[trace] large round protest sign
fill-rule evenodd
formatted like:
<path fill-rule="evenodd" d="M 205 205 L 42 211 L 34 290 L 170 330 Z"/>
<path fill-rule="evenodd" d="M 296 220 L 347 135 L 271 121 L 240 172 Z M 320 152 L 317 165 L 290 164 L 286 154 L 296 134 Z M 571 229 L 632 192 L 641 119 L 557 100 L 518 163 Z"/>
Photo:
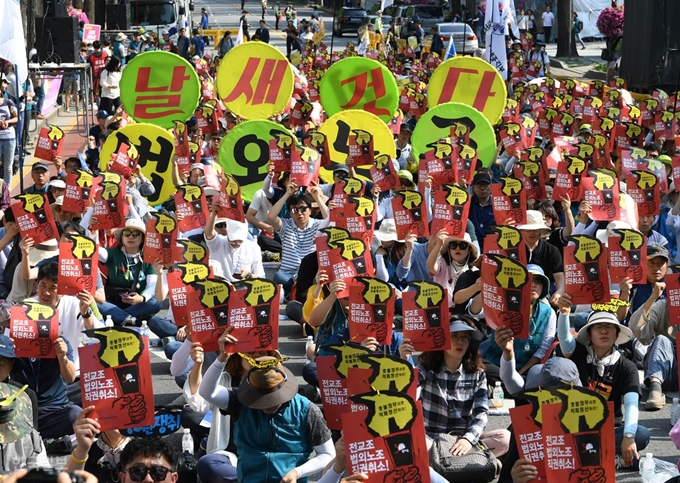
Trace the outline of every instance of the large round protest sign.
<path fill-rule="evenodd" d="M 141 168 L 142 172 L 153 184 L 155 188 L 155 193 L 147 198 L 151 205 L 167 201 L 176 192 L 172 177 L 173 166 L 172 161 L 174 154 L 174 136 L 166 130 L 154 125 L 141 123 L 127 125 L 115 131 L 109 136 L 104 144 L 100 153 L 100 169 L 105 170 L 108 162 L 111 158 L 111 154 L 118 152 L 119 148 L 125 144 L 136 149 L 139 157 L 137 163 Z"/>
<path fill-rule="evenodd" d="M 231 174 L 241 186 L 243 200 L 250 202 L 255 192 L 260 189 L 267 174 L 268 165 L 270 160 L 270 141 L 278 138 L 278 134 L 282 133 L 292 137 L 292 133 L 288 131 L 280 124 L 266 120 L 251 120 L 237 125 L 229 131 L 222 141 L 217 158 L 218 163 L 223 167 L 225 173 Z"/>
<path fill-rule="evenodd" d="M 438 66 L 429 81 L 427 94 L 429 107 L 451 102 L 457 102 L 469 105 L 481 112 L 492 125 L 499 122 L 504 111 L 507 94 L 506 85 L 497 70 L 487 62 L 479 58 L 471 57 L 454 57 Z"/>
<path fill-rule="evenodd" d="M 173 121 L 186 121 L 192 117 L 199 103 L 201 86 L 197 72 L 191 64 L 178 55 L 164 51 L 152 51 L 138 55 L 123 68 L 120 84 L 120 99 L 127 113 L 138 122 L 144 122 L 167 128 L 173 127 Z"/>
<path fill-rule="evenodd" d="M 396 158 L 396 148 L 392 132 L 380 118 L 366 111 L 354 110 L 350 110 L 337 113 L 325 121 L 318 130 L 326 135 L 329 147 L 330 161 L 344 165 L 349 154 L 350 138 L 365 137 L 368 133 L 371 137 L 373 146 L 374 157 L 383 154 L 388 154 L 391 158 Z M 332 174 L 331 170 L 323 168 L 320 174 L 321 178 L 327 182 L 332 182 Z M 361 174 L 368 176 L 368 168 L 360 168 L 356 170 Z"/>
<path fill-rule="evenodd" d="M 399 91 L 396 80 L 387 67 L 376 60 L 362 57 L 349 57 L 333 64 L 324 75 L 320 84 L 320 93 L 321 103 L 328 116 L 350 109 L 361 109 L 376 115 L 388 124 L 397 108 L 399 101 Z"/>
<path fill-rule="evenodd" d="M 285 56 L 276 48 L 262 42 L 249 42 L 231 49 L 221 62 L 217 74 L 216 83 L 219 95 L 228 110 L 247 119 L 266 119 L 283 111 L 292 96 L 294 84 L 294 75 L 291 67 Z"/>
<path fill-rule="evenodd" d="M 415 159 L 428 149 L 427 145 L 443 138 L 451 136 L 457 139 L 464 139 L 467 144 L 477 150 L 479 159 L 484 166 L 490 166 L 494 160 L 496 147 L 494 130 L 488 120 L 477 110 L 465 104 L 451 102 L 439 105 L 427 111 L 418 122 L 412 136 L 412 153 Z"/>

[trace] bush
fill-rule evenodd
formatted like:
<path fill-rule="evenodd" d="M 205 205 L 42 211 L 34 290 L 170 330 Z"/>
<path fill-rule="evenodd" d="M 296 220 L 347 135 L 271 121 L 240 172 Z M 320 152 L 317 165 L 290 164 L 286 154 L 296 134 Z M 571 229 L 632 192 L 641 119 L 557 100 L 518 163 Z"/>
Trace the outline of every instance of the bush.
<path fill-rule="evenodd" d="M 607 7 L 601 11 L 596 23 L 598 29 L 605 37 L 613 38 L 623 33 L 624 13 L 624 7 Z"/>

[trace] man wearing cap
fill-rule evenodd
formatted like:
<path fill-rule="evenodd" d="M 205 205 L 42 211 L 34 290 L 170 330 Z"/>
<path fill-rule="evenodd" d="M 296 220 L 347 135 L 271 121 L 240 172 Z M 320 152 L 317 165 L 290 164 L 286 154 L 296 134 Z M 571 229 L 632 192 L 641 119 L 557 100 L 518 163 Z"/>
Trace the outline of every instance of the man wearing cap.
<path fill-rule="evenodd" d="M 399 170 L 403 170 L 407 169 L 407 164 L 411 156 L 412 148 L 410 142 L 412 131 L 411 127 L 406 123 L 401 123 L 399 134 L 395 137 L 396 155 L 396 159 L 399 165 Z"/>
<path fill-rule="evenodd" d="M 665 302 L 666 296 L 665 285 L 664 280 L 670 260 L 667 249 L 659 244 L 649 243 L 647 246 L 647 278 L 645 283 L 636 284 L 632 285 L 632 279 L 628 277 L 624 278 L 620 284 L 620 292 L 619 299 L 630 302 L 630 307 L 621 307 L 618 312 L 619 320 L 624 320 L 629 315 L 634 313 L 645 304 L 648 310 L 657 299 Z"/>
<path fill-rule="evenodd" d="M 48 192 L 49 168 L 45 162 L 39 161 L 33 164 L 31 170 L 31 177 L 34 183 L 32 186 L 25 188 L 22 194 L 45 194 Z"/>
<path fill-rule="evenodd" d="M 90 128 L 89 133 L 89 137 L 93 138 L 92 141 L 94 141 L 97 147 L 99 145 L 99 136 L 101 132 L 105 130 L 105 124 L 109 114 L 108 112 L 103 110 L 99 110 L 96 115 L 97 123 Z"/>
<path fill-rule="evenodd" d="M 670 325 L 668 305 L 665 295 L 666 285 L 659 276 L 659 271 L 663 270 L 665 276 L 665 268 L 668 262 L 667 253 L 664 248 L 653 245 L 648 245 L 648 285 L 652 290 L 646 301 L 632 312 L 628 325 L 641 344 L 649 345 L 644 361 L 644 382 L 650 390 L 645 406 L 646 410 L 657 410 L 664 406 L 666 400 L 661 390 L 672 391 L 678 391 L 678 379 L 677 358 L 675 344 L 676 325 Z M 660 279 L 651 286 L 650 279 L 650 267 L 652 280 Z"/>
<path fill-rule="evenodd" d="M 253 278 L 264 278 L 265 274 L 262 263 L 262 256 L 260 248 L 255 242 L 248 240 L 248 233 L 247 224 L 224 218 L 217 218 L 219 208 L 217 203 L 212 203 L 210 213 L 204 233 L 210 255 L 210 259 L 215 261 L 221 265 L 224 277 L 233 283 Z M 216 229 L 224 232 L 219 234 Z"/>
<path fill-rule="evenodd" d="M 540 66 L 537 72 L 533 75 L 529 74 L 529 69 L 527 66 L 527 80 L 544 77 L 550 73 L 550 60 L 545 48 L 545 43 L 538 40 L 536 40 L 533 45 L 534 49 L 528 52 L 526 61 L 528 65 L 533 62 L 539 62 Z"/>
<path fill-rule="evenodd" d="M 472 188 L 473 194 L 470 205 L 469 214 L 469 219 L 473 224 L 481 252 L 483 252 L 485 236 L 491 232 L 491 230 L 496 224 L 491 201 L 491 186 L 492 178 L 488 171 L 484 171 L 476 173 L 472 182 Z"/>
<path fill-rule="evenodd" d="M 644 449 L 649 442 L 649 431 L 643 426 L 638 424 L 638 407 L 640 392 L 639 374 L 636 365 L 622 354 L 617 347 L 631 340 L 633 334 L 628 327 L 621 325 L 615 313 L 604 311 L 594 311 L 590 314 L 586 325 L 579 330 L 575 339 L 571 332 L 569 317 L 572 302 L 569 294 L 565 294 L 559 303 L 558 331 L 559 347 L 557 354 L 572 360 L 578 368 L 582 385 L 599 393 L 613 403 L 617 427 L 615 428 L 616 453 L 623 456 L 623 462 L 618 461 L 617 468 L 628 468 L 634 466 L 639 458 L 638 452 Z M 674 378 L 677 382 L 677 366 Z M 621 425 L 622 416 L 626 425 Z"/>
<path fill-rule="evenodd" d="M 217 360 L 207 369 L 199 388 L 199 394 L 207 401 L 220 407 L 221 411 L 235 418 L 233 438 L 241 453 L 237 466 L 238 480 L 267 483 L 285 483 L 305 481 L 307 477 L 323 469 L 335 456 L 335 450 L 329 429 L 319 408 L 304 397 L 298 394 L 298 384 L 295 375 L 281 364 L 278 358 L 267 356 L 256 359 L 251 370 L 246 374 L 238 388 L 228 389 L 217 384 L 226 364 L 225 346 L 236 343 L 237 339 L 230 334 L 234 326 L 229 326 L 219 339 L 220 353 Z M 310 458 L 313 449 L 315 456 Z"/>

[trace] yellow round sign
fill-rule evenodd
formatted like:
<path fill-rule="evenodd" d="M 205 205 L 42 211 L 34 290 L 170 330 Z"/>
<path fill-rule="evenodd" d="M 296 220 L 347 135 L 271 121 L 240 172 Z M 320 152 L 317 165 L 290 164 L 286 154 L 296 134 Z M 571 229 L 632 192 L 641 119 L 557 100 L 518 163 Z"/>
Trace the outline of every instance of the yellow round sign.
<path fill-rule="evenodd" d="M 113 132 L 107 139 L 102 147 L 100 154 L 100 169 L 105 170 L 107 163 L 111 158 L 111 154 L 116 153 L 123 143 L 134 147 L 139 155 L 138 163 L 145 177 L 151 181 L 155 188 L 156 193 L 148 197 L 149 204 L 153 205 L 167 201 L 176 191 L 172 178 L 174 147 L 174 137 L 168 131 L 154 125 L 143 123 L 136 123 L 127 125 Z"/>
<path fill-rule="evenodd" d="M 374 157 L 383 154 L 387 154 L 392 158 L 396 158 L 396 149 L 393 134 L 384 122 L 374 114 L 361 110 L 347 110 L 338 113 L 327 119 L 318 130 L 326 135 L 329 147 L 331 162 L 339 164 L 345 164 L 349 151 L 349 144 L 350 136 L 357 136 L 368 132 L 373 138 Z M 332 169 L 323 168 L 320 173 L 321 178 L 328 183 L 333 182 Z M 357 173 L 367 178 L 370 176 L 369 171 L 370 166 L 357 168 Z"/>
<path fill-rule="evenodd" d="M 294 73 L 286 57 L 276 48 L 262 42 L 248 42 L 231 49 L 221 62 L 217 73 L 216 84 L 219 95 L 223 102 L 230 111 L 246 119 L 265 119 L 282 112 L 289 102 L 293 92 L 294 82 Z"/>
<path fill-rule="evenodd" d="M 433 107 L 450 102 L 456 102 L 466 104 L 480 111 L 492 125 L 499 123 L 505 107 L 507 92 L 506 86 L 502 78 L 496 69 L 483 59 L 472 57 L 454 57 L 439 65 L 433 74 L 428 84 L 428 106 Z"/>

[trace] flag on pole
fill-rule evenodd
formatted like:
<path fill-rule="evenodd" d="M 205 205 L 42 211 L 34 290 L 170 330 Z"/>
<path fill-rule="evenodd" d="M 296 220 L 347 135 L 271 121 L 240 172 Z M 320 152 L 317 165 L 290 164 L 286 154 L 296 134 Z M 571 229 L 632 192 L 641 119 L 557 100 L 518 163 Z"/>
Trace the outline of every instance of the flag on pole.
<path fill-rule="evenodd" d="M 450 36 L 449 42 L 449 46 L 446 53 L 444 61 L 445 60 L 447 60 L 456 56 L 456 52 L 453 35 L 452 33 Z"/>
<path fill-rule="evenodd" d="M 381 4 L 380 9 L 382 12 L 386 8 L 394 3 L 394 0 L 381 0 Z"/>
<path fill-rule="evenodd" d="M 14 64 L 18 81 L 23 84 L 28 76 L 28 69 L 24 35 L 20 6 L 18 0 L 3 0 L 0 5 L 0 25 L 4 25 L 0 32 L 0 57 Z"/>
<path fill-rule="evenodd" d="M 235 39 L 234 46 L 235 47 L 242 44 L 244 39 L 243 30 L 243 20 L 241 20 L 239 25 L 238 34 Z"/>
<path fill-rule="evenodd" d="M 485 22 L 484 26 L 486 33 L 486 45 L 485 58 L 500 74 L 504 80 L 507 80 L 507 53 L 505 39 L 505 33 L 507 28 L 507 24 L 511 21 L 510 16 L 510 4 L 509 0 L 490 0 L 486 2 Z"/>
<path fill-rule="evenodd" d="M 368 27 L 364 32 L 360 43 L 358 47 L 357 48 L 357 53 L 361 56 L 365 56 L 368 49 L 369 43 L 369 36 Z"/>

